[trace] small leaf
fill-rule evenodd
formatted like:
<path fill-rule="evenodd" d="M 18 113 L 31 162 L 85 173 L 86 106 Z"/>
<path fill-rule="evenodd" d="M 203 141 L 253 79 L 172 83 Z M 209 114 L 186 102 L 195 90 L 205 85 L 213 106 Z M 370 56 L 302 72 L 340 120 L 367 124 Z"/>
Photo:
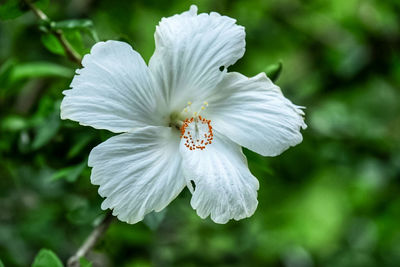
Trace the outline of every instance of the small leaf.
<path fill-rule="evenodd" d="M 166 214 L 167 209 L 163 209 L 162 211 L 158 212 L 154 212 L 154 211 L 146 215 L 143 221 L 152 231 L 156 230 L 164 219 Z"/>
<path fill-rule="evenodd" d="M 93 23 L 91 20 L 87 19 L 73 19 L 71 20 L 66 20 L 58 22 L 55 22 L 53 26 L 54 29 L 59 29 L 63 30 L 68 29 L 84 29 L 88 28 L 93 27 Z"/>
<path fill-rule="evenodd" d="M 1 127 L 0 128 L 3 130 L 14 132 L 20 131 L 26 129 L 29 125 L 28 121 L 24 118 L 20 116 L 12 115 L 9 116 L 4 118 L 0 123 Z"/>
<path fill-rule="evenodd" d="M 283 66 L 282 62 L 280 62 L 275 64 L 274 64 L 267 67 L 265 71 L 268 77 L 274 82 L 276 82 L 278 79 L 282 71 Z"/>
<path fill-rule="evenodd" d="M 80 267 L 92 267 L 92 263 L 85 258 L 83 257 L 81 257 L 79 261 L 80 265 Z"/>
<path fill-rule="evenodd" d="M 61 261 L 57 256 L 55 253 L 50 250 L 46 249 L 41 249 L 35 258 L 33 263 L 32 266 L 33 267 L 63 267 L 63 265 Z"/>
<path fill-rule="evenodd" d="M 32 78 L 47 77 L 56 77 L 71 78 L 73 75 L 73 70 L 57 64 L 46 62 L 42 62 L 32 62 L 19 64 L 14 67 L 10 75 L 10 81 L 15 82 L 24 79 Z"/>
<path fill-rule="evenodd" d="M 66 180 L 69 182 L 74 182 L 78 179 L 80 175 L 83 171 L 87 165 L 87 161 L 84 161 L 76 165 L 65 168 L 62 169 L 56 172 L 51 178 L 53 180 L 65 179 Z"/>
<path fill-rule="evenodd" d="M 66 20 L 58 22 L 56 22 L 53 26 L 54 29 L 69 30 L 81 30 L 85 32 L 91 36 L 95 42 L 98 42 L 99 40 L 97 33 L 94 28 L 94 25 L 92 21 L 88 19 L 75 19 L 71 20 Z"/>
<path fill-rule="evenodd" d="M 65 51 L 64 49 L 58 40 L 54 35 L 50 33 L 45 33 L 47 34 L 42 34 L 41 39 L 42 42 L 45 47 L 51 52 L 58 55 L 65 55 Z"/>
<path fill-rule="evenodd" d="M 64 29 L 63 32 L 65 37 L 76 51 L 77 52 L 82 55 L 82 54 L 86 54 L 88 51 L 89 50 L 85 48 L 82 37 L 81 31 L 78 29 Z"/>

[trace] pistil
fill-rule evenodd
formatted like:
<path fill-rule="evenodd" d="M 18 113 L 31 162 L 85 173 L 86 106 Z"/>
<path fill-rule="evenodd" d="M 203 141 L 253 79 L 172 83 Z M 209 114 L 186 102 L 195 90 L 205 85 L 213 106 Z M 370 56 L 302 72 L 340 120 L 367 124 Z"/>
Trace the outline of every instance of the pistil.
<path fill-rule="evenodd" d="M 211 124 L 211 120 L 208 120 L 200 115 L 201 112 L 206 109 L 209 104 L 205 101 L 198 112 L 193 112 L 193 115 L 190 117 L 186 117 L 180 129 L 181 133 L 181 138 L 185 139 L 184 144 L 188 149 L 193 150 L 205 150 L 206 146 L 212 143 L 213 137 L 213 133 Z M 191 110 L 191 102 L 188 102 L 188 106 L 184 108 L 182 113 L 185 114 L 189 113 Z"/>

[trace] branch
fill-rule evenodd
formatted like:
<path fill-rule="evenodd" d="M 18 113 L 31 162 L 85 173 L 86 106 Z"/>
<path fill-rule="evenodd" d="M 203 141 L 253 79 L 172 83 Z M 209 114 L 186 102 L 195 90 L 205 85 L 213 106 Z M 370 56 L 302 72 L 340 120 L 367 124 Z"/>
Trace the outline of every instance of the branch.
<path fill-rule="evenodd" d="M 72 61 L 76 63 L 81 66 L 81 61 L 82 59 L 80 55 L 74 49 L 65 37 L 63 31 L 58 29 L 54 29 L 51 27 L 51 21 L 48 17 L 43 11 L 38 8 L 28 0 L 24 0 L 24 1 L 38 18 L 41 21 L 49 25 L 50 25 L 49 29 L 48 29 L 50 33 L 54 35 L 58 40 L 62 46 L 68 58 Z"/>
<path fill-rule="evenodd" d="M 76 63 L 80 66 L 81 66 L 81 56 L 74 50 L 65 37 L 62 31 L 60 30 L 53 30 L 52 33 L 59 41 L 63 47 L 66 53 L 68 58 L 72 61 Z"/>
<path fill-rule="evenodd" d="M 88 254 L 102 236 L 105 233 L 113 219 L 114 218 L 111 211 L 107 213 L 107 214 L 100 224 L 95 228 L 93 230 L 89 236 L 87 237 L 85 241 L 75 254 L 68 259 L 67 266 L 70 267 L 79 267 L 80 265 L 79 261 L 81 257 L 83 257 Z"/>

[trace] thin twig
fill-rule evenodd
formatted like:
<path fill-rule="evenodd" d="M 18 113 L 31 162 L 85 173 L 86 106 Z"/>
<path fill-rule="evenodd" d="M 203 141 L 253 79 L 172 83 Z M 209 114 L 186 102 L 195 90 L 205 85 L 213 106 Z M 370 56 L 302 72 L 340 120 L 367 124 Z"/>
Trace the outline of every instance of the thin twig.
<path fill-rule="evenodd" d="M 53 34 L 59 41 L 63 47 L 65 51 L 68 58 L 72 61 L 76 63 L 81 66 L 81 57 L 72 47 L 65 37 L 62 31 L 60 30 L 53 30 L 52 32 Z"/>
<path fill-rule="evenodd" d="M 29 7 L 35 14 L 40 20 L 45 21 L 49 21 L 49 19 L 45 13 L 41 10 L 32 4 L 29 0 L 25 0 L 25 2 Z"/>
<path fill-rule="evenodd" d="M 50 26 L 48 30 L 52 34 L 56 37 L 62 46 L 68 58 L 72 61 L 76 63 L 81 66 L 81 56 L 75 50 L 68 41 L 65 37 L 63 31 L 59 29 L 53 29 L 51 26 L 51 22 L 47 15 L 28 0 L 24 0 L 25 2 L 33 12 L 38 18 L 41 21 L 46 23 Z"/>
<path fill-rule="evenodd" d="M 108 212 L 107 214 L 100 224 L 95 228 L 93 230 L 89 236 L 87 237 L 85 241 L 75 254 L 68 259 L 67 266 L 70 267 L 78 267 L 80 266 L 79 262 L 80 258 L 86 256 L 91 250 L 95 245 L 97 242 L 103 235 L 110 225 L 114 217 L 113 218 L 112 212 Z"/>

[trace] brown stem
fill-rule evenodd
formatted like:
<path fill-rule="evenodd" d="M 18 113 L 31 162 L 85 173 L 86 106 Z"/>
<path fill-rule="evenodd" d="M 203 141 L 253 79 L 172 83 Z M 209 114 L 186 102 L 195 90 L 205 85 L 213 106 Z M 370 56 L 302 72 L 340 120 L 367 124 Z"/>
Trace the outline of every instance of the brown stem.
<path fill-rule="evenodd" d="M 61 31 L 63 30 L 56 29 L 52 29 L 50 26 L 49 32 L 55 36 L 58 40 L 62 46 L 68 58 L 72 61 L 76 63 L 81 66 L 81 56 L 76 52 L 68 41 L 65 37 L 63 32 Z M 47 15 L 28 0 L 24 0 L 25 2 L 33 12 L 38 18 L 40 20 L 47 23 L 51 22 Z"/>
<path fill-rule="evenodd" d="M 69 258 L 67 264 L 68 267 L 79 267 L 80 265 L 79 261 L 81 257 L 83 257 L 87 255 L 92 249 L 100 238 L 101 238 L 108 228 L 114 217 L 113 216 L 111 211 L 107 213 L 107 214 L 100 224 L 96 227 L 93 230 L 82 245 L 77 251 L 74 255 Z"/>
<path fill-rule="evenodd" d="M 68 58 L 72 61 L 76 63 L 81 66 L 81 57 L 72 47 L 65 37 L 62 31 L 60 30 L 53 30 L 52 33 L 59 41 L 63 47 L 65 51 Z"/>

